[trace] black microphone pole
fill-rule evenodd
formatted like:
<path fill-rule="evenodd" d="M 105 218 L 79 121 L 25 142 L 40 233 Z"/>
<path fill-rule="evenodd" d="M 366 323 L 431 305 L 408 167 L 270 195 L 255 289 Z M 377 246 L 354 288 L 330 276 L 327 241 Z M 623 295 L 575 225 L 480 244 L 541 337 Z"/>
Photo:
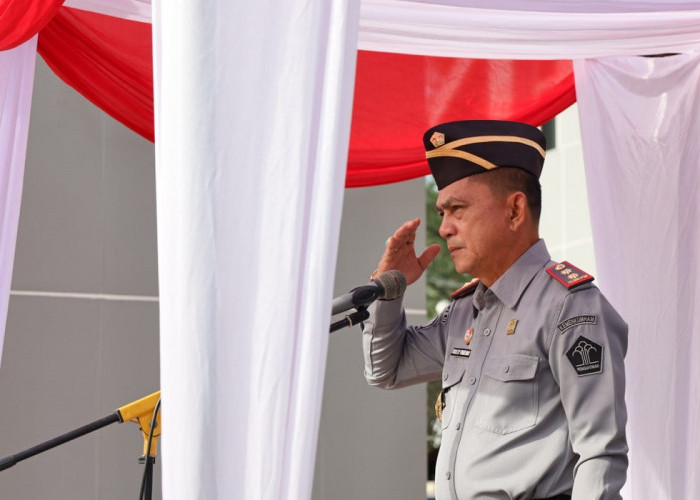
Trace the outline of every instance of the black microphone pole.
<path fill-rule="evenodd" d="M 347 327 L 351 327 L 369 318 L 370 314 L 365 306 L 357 309 L 357 311 L 334 323 L 330 325 L 330 333 L 341 329 Z"/>

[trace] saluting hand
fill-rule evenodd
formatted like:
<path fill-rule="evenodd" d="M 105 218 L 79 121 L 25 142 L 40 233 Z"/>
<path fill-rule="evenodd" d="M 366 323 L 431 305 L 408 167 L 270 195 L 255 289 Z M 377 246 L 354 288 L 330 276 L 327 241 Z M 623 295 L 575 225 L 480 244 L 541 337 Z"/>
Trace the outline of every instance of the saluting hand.
<path fill-rule="evenodd" d="M 389 270 L 397 270 L 403 273 L 406 279 L 407 284 L 409 285 L 418 280 L 426 268 L 434 259 L 438 254 L 440 250 L 440 246 L 436 244 L 430 246 L 419 256 L 416 255 L 414 243 L 417 229 L 420 223 L 419 218 L 406 222 L 400 227 L 396 231 L 387 241 L 385 251 L 374 274 L 376 276 Z"/>

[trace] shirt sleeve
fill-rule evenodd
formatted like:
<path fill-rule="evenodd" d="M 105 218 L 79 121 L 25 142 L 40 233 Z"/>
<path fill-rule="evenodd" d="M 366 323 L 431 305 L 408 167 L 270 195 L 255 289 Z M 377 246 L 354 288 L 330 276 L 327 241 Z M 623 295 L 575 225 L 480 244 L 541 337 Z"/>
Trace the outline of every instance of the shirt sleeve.
<path fill-rule="evenodd" d="M 449 309 L 428 324 L 420 327 L 407 326 L 401 298 L 391 301 L 377 301 L 369 307 L 370 317 L 364 324 L 363 333 L 363 346 L 365 366 L 365 376 L 369 384 L 386 389 L 394 389 L 440 378 L 444 361 L 446 326 L 449 315 Z"/>
<path fill-rule="evenodd" d="M 594 498 L 604 500 L 621 498 L 620 491 L 625 482 L 628 462 L 625 428 L 627 415 L 624 397 L 625 387 L 624 359 L 627 348 L 627 325 L 595 286 L 591 286 L 568 294 L 563 301 L 558 319 L 552 327 L 553 333 L 549 356 L 550 366 L 560 388 L 562 403 L 567 417 L 572 448 L 579 458 L 574 470 L 574 482 L 572 498 L 578 500 Z"/>

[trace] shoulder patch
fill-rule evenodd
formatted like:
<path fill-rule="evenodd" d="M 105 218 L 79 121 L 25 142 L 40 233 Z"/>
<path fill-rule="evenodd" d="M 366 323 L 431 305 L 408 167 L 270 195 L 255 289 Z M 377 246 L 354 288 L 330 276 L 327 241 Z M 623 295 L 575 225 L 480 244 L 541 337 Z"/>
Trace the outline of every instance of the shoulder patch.
<path fill-rule="evenodd" d="M 469 295 L 473 293 L 480 281 L 478 278 L 474 278 L 474 279 L 467 283 L 461 288 L 452 293 L 450 296 L 453 300 L 459 299 Z"/>
<path fill-rule="evenodd" d="M 594 277 L 582 270 L 574 266 L 570 263 L 566 261 L 563 261 L 546 269 L 547 272 L 560 283 L 569 289 L 581 284 L 593 281 Z"/>
<path fill-rule="evenodd" d="M 600 345 L 580 335 L 567 352 L 566 355 L 578 376 L 600 373 L 602 372 L 603 356 L 603 346 Z"/>

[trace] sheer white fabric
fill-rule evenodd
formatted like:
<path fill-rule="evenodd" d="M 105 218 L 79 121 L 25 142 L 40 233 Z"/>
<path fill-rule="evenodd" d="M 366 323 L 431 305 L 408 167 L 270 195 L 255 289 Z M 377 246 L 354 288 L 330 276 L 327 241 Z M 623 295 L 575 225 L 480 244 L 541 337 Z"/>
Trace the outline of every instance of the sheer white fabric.
<path fill-rule="evenodd" d="M 640 58 L 614 57 L 574 63 L 596 258 L 600 285 L 628 322 L 630 332 L 627 371 L 628 435 L 631 448 L 627 498 L 638 500 L 666 500 L 700 498 L 700 455 L 697 448 L 700 441 L 700 342 L 700 265 L 700 141 L 700 56 L 687 54 L 663 58 Z"/>
<path fill-rule="evenodd" d="M 527 2 L 527 9 L 518 10 L 519 2 L 511 1 L 509 10 L 498 1 L 499 7 L 484 8 L 486 1 L 453 1 L 462 5 L 444 5 L 404 0 L 362 0 L 358 48 L 368 50 L 437 56 L 514 59 L 564 59 L 587 58 L 614 55 L 640 55 L 687 51 L 700 48 L 700 5 L 676 1 L 671 7 L 685 6 L 684 10 L 666 10 L 664 3 L 638 2 L 567 2 L 570 6 L 558 11 L 549 11 L 553 6 L 545 0 Z M 607 6 L 613 12 L 588 12 L 597 5 Z M 634 3 L 640 4 L 637 12 L 624 12 L 622 7 L 634 7 Z M 543 12 L 534 12 L 540 5 Z M 621 12 L 613 8 L 619 4 Z"/>
<path fill-rule="evenodd" d="M 193 2 L 154 1 L 157 197 L 161 339 L 161 383 L 163 398 L 163 498 L 202 499 L 297 499 L 310 498 L 321 403 L 350 122 L 359 6 L 353 1 L 323 2 L 302 1 L 232 3 L 227 1 Z"/>
<path fill-rule="evenodd" d="M 151 22 L 151 14 L 152 8 L 150 0 L 65 0 L 64 6 L 93 12 L 120 18 L 149 23 Z"/>
<path fill-rule="evenodd" d="M 36 54 L 37 36 L 17 47 L 8 51 L 0 51 L 0 360 L 2 356 L 2 350 L 8 306 L 20 208 L 28 133 Z"/>

